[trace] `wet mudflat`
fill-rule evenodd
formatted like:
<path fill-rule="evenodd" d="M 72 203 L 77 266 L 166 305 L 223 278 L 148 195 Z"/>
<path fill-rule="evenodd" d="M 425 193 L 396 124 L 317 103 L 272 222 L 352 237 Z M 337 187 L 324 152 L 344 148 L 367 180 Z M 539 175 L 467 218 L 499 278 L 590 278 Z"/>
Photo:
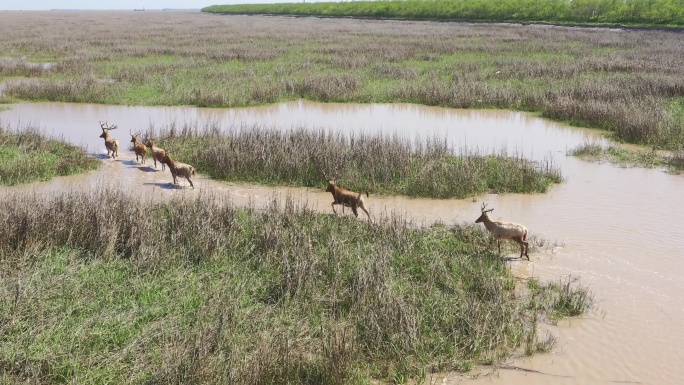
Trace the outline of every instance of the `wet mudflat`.
<path fill-rule="evenodd" d="M 684 178 L 657 170 L 621 168 L 607 164 L 588 163 L 566 155 L 566 151 L 586 141 L 603 140 L 596 132 L 571 128 L 518 112 L 457 110 L 399 104 L 383 105 L 322 104 L 299 101 L 256 108 L 234 109 L 205 109 L 190 107 L 136 107 L 51 103 L 17 104 L 0 113 L 0 120 L 13 126 L 29 123 L 42 127 L 48 134 L 60 136 L 102 158 L 106 154 L 98 122 L 104 120 L 121 128 L 111 133 L 121 141 L 120 160 L 105 160 L 99 171 L 3 190 L 51 193 L 109 185 L 129 190 L 154 200 L 181 194 L 226 193 L 236 205 L 264 206 L 275 197 L 290 195 L 324 212 L 330 212 L 331 195 L 321 190 L 240 185 L 214 181 L 199 175 L 192 191 L 185 180 L 173 187 L 169 171 L 155 170 L 151 159 L 144 165 L 136 164 L 133 152 L 129 148 L 129 131 L 143 131 L 149 128 L 190 125 L 202 127 L 214 121 L 224 128 L 257 126 L 276 129 L 305 128 L 338 130 L 351 134 L 358 132 L 444 138 L 456 148 L 517 154 L 536 160 L 550 157 L 559 165 L 567 182 L 553 187 L 548 194 L 524 195 L 488 195 L 465 200 L 437 200 L 374 196 L 367 199 L 372 215 L 399 214 L 411 217 L 417 224 L 473 222 L 477 218 L 482 200 L 495 209 L 492 216 L 525 224 L 533 235 L 559 245 L 530 255 L 532 262 L 511 260 L 511 267 L 520 277 L 535 276 L 554 281 L 572 274 L 596 293 L 597 309 L 586 316 L 548 328 L 560 340 L 553 353 L 511 360 L 510 365 L 533 371 L 503 369 L 472 381 L 459 374 L 446 375 L 446 383 L 479 382 L 514 384 L 565 384 L 608 383 L 675 384 L 684 376 L 679 354 L 684 338 L 680 325 L 684 316 L 684 301 L 680 298 L 684 283 L 679 277 L 684 271 L 684 239 L 679 235 L 684 225 Z"/>

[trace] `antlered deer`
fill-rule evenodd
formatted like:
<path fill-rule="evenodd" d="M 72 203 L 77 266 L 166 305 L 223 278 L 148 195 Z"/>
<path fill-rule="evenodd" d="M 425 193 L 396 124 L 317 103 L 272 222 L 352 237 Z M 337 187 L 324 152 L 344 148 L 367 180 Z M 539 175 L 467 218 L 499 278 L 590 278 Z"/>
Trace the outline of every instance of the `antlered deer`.
<path fill-rule="evenodd" d="M 119 157 L 118 156 L 119 141 L 109 135 L 109 131 L 117 128 L 116 124 L 115 126 L 108 126 L 106 122 L 99 121 L 100 125 L 102 129 L 102 133 L 99 137 L 105 139 L 105 144 L 107 151 L 107 155 L 113 158 Z"/>
<path fill-rule="evenodd" d="M 500 239 L 510 239 L 516 242 L 520 245 L 521 251 L 520 258 L 522 258 L 524 248 L 524 253 L 529 261 L 528 249 L 529 245 L 527 240 L 528 230 L 522 225 L 515 223 L 500 221 L 492 221 L 487 214 L 494 210 L 492 209 L 485 210 L 486 204 L 483 203 L 481 210 L 481 216 L 474 223 L 483 223 L 487 229 L 497 241 L 500 255 L 501 253 Z"/>
<path fill-rule="evenodd" d="M 177 176 L 181 176 L 186 178 L 194 190 L 194 186 L 191 177 L 195 175 L 195 171 L 194 167 L 188 164 L 182 163 L 173 159 L 170 155 L 170 151 L 164 151 L 164 154 L 162 158 L 161 162 L 167 164 L 171 172 L 173 179 L 174 184 L 178 184 L 177 180 Z"/>
<path fill-rule="evenodd" d="M 131 136 L 131 141 L 129 142 L 133 143 L 134 149 L 134 151 L 136 155 L 136 161 L 137 163 L 139 157 L 141 157 L 141 163 L 143 164 L 145 163 L 145 159 L 147 152 L 147 148 L 143 143 L 138 140 L 139 133 L 135 134 L 130 133 L 130 130 L 129 133 Z"/>
<path fill-rule="evenodd" d="M 161 163 L 162 167 L 162 171 L 165 170 L 165 163 L 161 160 L 163 159 L 165 150 L 156 146 L 154 141 L 150 140 L 148 140 L 146 144 L 146 146 L 151 150 L 155 168 L 156 170 L 157 166 L 157 161 Z"/>
<path fill-rule="evenodd" d="M 342 205 L 343 211 L 345 206 L 351 208 L 355 216 L 358 217 L 357 207 L 362 209 L 367 215 L 370 221 L 370 216 L 361 193 L 357 193 L 343 188 L 337 187 L 335 179 L 328 181 L 328 185 L 326 191 L 332 193 L 334 200 L 331 205 L 336 216 L 337 213 L 334 205 Z M 365 195 L 369 196 L 367 191 Z"/>

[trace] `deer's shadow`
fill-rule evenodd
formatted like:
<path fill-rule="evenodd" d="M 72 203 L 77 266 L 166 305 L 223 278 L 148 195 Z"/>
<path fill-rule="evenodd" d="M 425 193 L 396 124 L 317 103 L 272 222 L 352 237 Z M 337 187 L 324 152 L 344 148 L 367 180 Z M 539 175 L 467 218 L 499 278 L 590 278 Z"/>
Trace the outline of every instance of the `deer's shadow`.
<path fill-rule="evenodd" d="M 162 183 L 164 182 L 146 182 L 142 184 L 145 185 L 151 185 L 159 187 L 163 189 L 172 190 L 179 189 L 193 189 L 189 186 L 177 185 L 170 182 Z"/>
<path fill-rule="evenodd" d="M 106 154 L 103 154 L 99 153 L 97 154 L 92 154 L 93 157 L 97 159 L 104 160 L 116 160 L 116 158 L 112 158 L 112 157 Z"/>
<path fill-rule="evenodd" d="M 154 172 L 157 171 L 153 168 L 149 166 L 145 165 L 138 165 L 138 170 L 149 173 L 150 172 Z"/>

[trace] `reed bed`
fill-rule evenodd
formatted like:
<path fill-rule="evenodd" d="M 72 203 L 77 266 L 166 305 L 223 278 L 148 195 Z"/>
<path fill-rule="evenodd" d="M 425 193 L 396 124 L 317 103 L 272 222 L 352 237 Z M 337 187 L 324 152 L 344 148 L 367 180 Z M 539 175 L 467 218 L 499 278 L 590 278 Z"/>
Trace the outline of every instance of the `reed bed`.
<path fill-rule="evenodd" d="M 98 160 L 86 155 L 83 149 L 69 144 L 62 140 L 49 138 L 36 127 L 31 125 L 27 125 L 14 129 L 0 121 L 0 185 L 13 185 L 37 181 L 49 180 L 53 177 L 71 175 L 95 169 L 100 165 Z"/>
<path fill-rule="evenodd" d="M 537 285 L 534 294 L 517 283 L 503 260 L 493 254 L 486 233 L 476 226 L 420 228 L 398 217 L 382 218 L 373 223 L 318 214 L 292 199 L 276 200 L 264 211 L 234 207 L 219 196 L 204 194 L 154 204 L 116 189 L 101 187 L 88 191 L 76 191 L 50 196 L 7 194 L 0 197 L 0 219 L 4 240 L 0 245 L 0 376 L 6 382 L 59 383 L 98 383 L 365 384 L 372 379 L 401 380 L 424 377 L 437 370 L 466 370 L 477 364 L 496 364 L 521 351 L 531 354 L 553 343 L 553 338 L 536 338 L 537 323 L 549 317 L 558 296 L 585 298 L 580 311 L 586 311 L 591 302 L 586 287 Z"/>
<path fill-rule="evenodd" d="M 211 107 L 239 107 L 303 98 L 329 102 L 407 102 L 458 108 L 498 108 L 537 111 L 543 116 L 580 125 L 610 130 L 620 140 L 666 149 L 680 149 L 684 141 L 684 45 L 677 31 L 578 28 L 535 25 L 481 24 L 246 16 L 219 16 L 193 12 L 51 12 L 7 12 L 0 14 L 0 58 L 0 78 L 5 81 L 3 101 L 45 100 L 143 105 L 191 105 Z M 18 61 L 51 63 L 50 68 L 24 66 Z"/>
<path fill-rule="evenodd" d="M 301 128 L 282 131 L 258 126 L 234 127 L 223 131 L 213 123 L 202 127 L 185 124 L 181 128 L 174 125 L 147 132 L 148 136 L 160 135 L 159 146 L 171 151 L 174 157 L 194 165 L 199 171 L 220 180 L 278 185 L 325 187 L 327 180 L 335 179 L 342 185 L 354 190 L 389 195 L 404 195 L 414 197 L 449 198 L 463 198 L 488 193 L 533 193 L 546 192 L 550 185 L 562 182 L 561 173 L 550 158 L 535 163 L 516 155 L 509 156 L 505 153 L 488 155 L 465 149 L 454 151 L 444 139 L 432 138 L 410 140 L 398 136 L 359 134 L 346 135 L 338 132 Z"/>

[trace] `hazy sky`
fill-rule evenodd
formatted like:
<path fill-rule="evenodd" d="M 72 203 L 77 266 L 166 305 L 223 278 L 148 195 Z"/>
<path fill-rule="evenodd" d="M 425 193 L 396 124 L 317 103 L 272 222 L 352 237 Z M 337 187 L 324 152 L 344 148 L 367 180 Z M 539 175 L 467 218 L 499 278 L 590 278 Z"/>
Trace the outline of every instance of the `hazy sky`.
<path fill-rule="evenodd" d="M 90 0 L 0 0 L 0 10 L 38 10 L 61 9 L 120 9 L 124 10 L 137 9 L 161 9 L 166 8 L 199 9 L 210 5 L 221 4 L 258 3 L 297 2 L 299 0 L 192 0 L 100 0 L 96 1 Z"/>

